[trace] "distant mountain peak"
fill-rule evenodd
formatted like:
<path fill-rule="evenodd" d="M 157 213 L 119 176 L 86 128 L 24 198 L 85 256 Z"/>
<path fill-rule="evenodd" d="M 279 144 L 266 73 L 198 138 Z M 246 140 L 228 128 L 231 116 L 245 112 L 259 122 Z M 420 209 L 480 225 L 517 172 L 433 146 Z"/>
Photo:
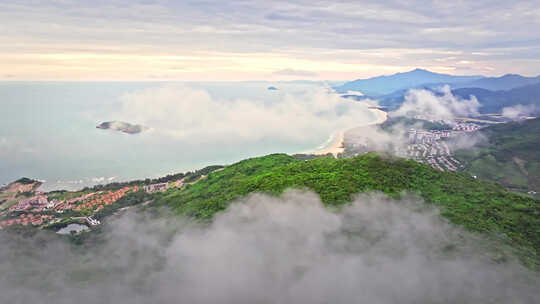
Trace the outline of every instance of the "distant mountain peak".
<path fill-rule="evenodd" d="M 509 78 L 516 77 L 520 77 L 520 78 L 524 76 L 522 76 L 517 74 L 513 74 L 509 73 L 504 75 L 500 78 Z"/>
<path fill-rule="evenodd" d="M 532 77 L 528 77 L 517 74 L 509 74 L 511 73 L 498 77 L 489 77 L 473 81 L 469 83 L 463 84 L 458 87 L 462 88 L 466 87 L 473 88 L 482 88 L 495 91 L 506 90 L 510 90 L 512 89 L 540 83 L 540 76 Z"/>
<path fill-rule="evenodd" d="M 482 78 L 482 76 L 464 76 L 444 74 L 432 72 L 421 68 L 414 68 L 416 69 L 406 72 L 398 73 L 390 75 L 376 77 L 365 79 L 359 79 L 348 82 L 339 87 L 335 88 L 338 92 L 344 93 L 348 91 L 359 91 L 367 95 L 375 96 L 388 94 L 398 90 L 406 89 L 428 84 L 451 84 L 475 80 Z"/>

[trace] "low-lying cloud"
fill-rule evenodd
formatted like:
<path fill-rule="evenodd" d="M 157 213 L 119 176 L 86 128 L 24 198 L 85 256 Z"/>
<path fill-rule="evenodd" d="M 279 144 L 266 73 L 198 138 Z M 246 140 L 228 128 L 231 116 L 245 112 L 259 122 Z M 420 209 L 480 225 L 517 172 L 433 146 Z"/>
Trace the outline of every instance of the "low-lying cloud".
<path fill-rule="evenodd" d="M 481 105 L 474 96 L 464 99 L 453 95 L 449 86 L 444 86 L 435 91 L 416 89 L 409 90 L 405 96 L 405 100 L 398 109 L 388 113 L 389 118 L 396 120 L 383 129 L 378 126 L 363 126 L 349 130 L 345 137 L 345 144 L 351 155 L 373 151 L 383 151 L 396 154 L 402 157 L 408 157 L 407 151 L 410 145 L 408 133 L 410 129 L 419 130 L 426 130 L 423 121 L 428 120 L 432 122 L 444 123 L 450 127 L 455 124 L 454 118 L 461 116 L 471 116 L 478 115 L 478 109 Z M 487 138 L 479 132 L 454 136 L 444 140 L 445 145 L 452 151 L 469 148 L 487 142 Z M 418 121 L 399 121 L 401 117 L 408 118 L 418 118 Z M 367 99 L 363 102 L 369 103 L 373 101 Z"/>
<path fill-rule="evenodd" d="M 402 124 L 398 124 L 389 129 L 383 130 L 378 126 L 364 126 L 348 130 L 345 134 L 344 145 L 348 148 L 356 153 L 362 153 L 374 151 L 382 151 L 390 153 L 394 153 L 399 150 L 404 150 L 408 143 L 407 132 L 409 129 Z"/>
<path fill-rule="evenodd" d="M 73 248 L 64 242 L 41 236 L 34 239 L 23 239 L 10 235 L 1 234 L 0 269 L 5 275 L 0 278 L 0 302 L 21 303 L 270 303 L 534 303 L 540 295 L 537 285 L 538 277 L 512 261 L 493 262 L 502 253 L 493 251 L 489 241 L 466 232 L 442 220 L 436 210 L 428 207 L 415 197 L 393 200 L 381 194 L 364 194 L 340 211 L 331 211 L 323 206 L 318 196 L 310 192 L 288 191 L 280 198 L 263 195 L 252 195 L 234 204 L 211 223 L 204 226 L 184 221 L 150 219 L 131 212 L 114 220 L 94 245 Z"/>
<path fill-rule="evenodd" d="M 410 89 L 405 96 L 405 100 L 397 110 L 390 113 L 391 117 L 407 116 L 409 117 L 420 116 L 426 119 L 435 120 L 448 120 L 458 116 L 464 116 L 477 115 L 481 105 L 475 96 L 472 96 L 468 99 L 462 99 L 452 94 L 450 86 L 445 85 L 436 92 L 420 89 Z"/>
<path fill-rule="evenodd" d="M 528 105 L 523 105 L 519 104 L 517 105 L 503 108 L 502 111 L 502 116 L 511 119 L 516 119 L 520 117 L 521 116 L 530 116 L 532 115 L 540 112 L 540 110 L 536 105 L 532 104 Z"/>
<path fill-rule="evenodd" d="M 456 136 L 449 138 L 446 142 L 452 152 L 462 149 L 470 149 L 474 147 L 485 145 L 489 144 L 489 139 L 484 133 L 480 132 L 474 132 L 470 133 L 467 133 Z"/>
<path fill-rule="evenodd" d="M 182 140 L 199 141 L 256 141 L 268 138 L 303 143 L 309 142 L 313 137 L 320 138 L 321 134 L 328 134 L 338 129 L 348 128 L 374 121 L 375 117 L 366 104 L 347 100 L 328 92 L 323 88 L 315 88 L 299 94 L 284 94 L 278 101 L 270 102 L 243 99 L 229 100 L 214 98 L 204 90 L 183 86 L 167 86 L 169 87 L 152 88 L 133 92 L 122 97 L 122 109 L 118 116 L 123 120 L 151 127 L 156 132 Z"/>
<path fill-rule="evenodd" d="M 443 86 L 437 91 L 414 89 L 409 90 L 405 96 L 405 100 L 398 109 L 388 113 L 389 119 L 398 119 L 402 117 L 433 121 L 452 125 L 454 117 L 477 115 L 480 104 L 473 95 L 468 99 L 462 99 L 453 95 L 449 86 Z M 383 151 L 391 153 L 398 153 L 401 157 L 406 157 L 406 151 L 409 144 L 408 132 L 410 129 L 425 130 L 424 124 L 420 121 L 412 124 L 403 122 L 394 123 L 383 130 L 378 126 L 363 126 L 349 130 L 346 134 L 345 141 L 345 146 L 355 153 L 360 153 L 374 151 Z M 476 132 L 465 136 L 458 136 L 445 140 L 451 151 L 471 147 L 477 144 L 485 142 L 486 138 L 481 134 Z M 374 102 L 366 99 L 365 103 Z"/>

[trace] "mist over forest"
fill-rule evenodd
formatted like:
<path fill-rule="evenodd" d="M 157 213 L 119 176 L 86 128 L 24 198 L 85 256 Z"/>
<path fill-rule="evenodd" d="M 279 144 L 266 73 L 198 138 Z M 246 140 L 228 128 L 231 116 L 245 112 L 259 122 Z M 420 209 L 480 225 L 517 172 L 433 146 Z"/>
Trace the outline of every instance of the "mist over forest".
<path fill-rule="evenodd" d="M 315 193 L 294 190 L 277 197 L 255 194 L 239 200 L 209 223 L 203 224 L 186 219 L 181 221 L 128 212 L 114 218 L 93 241 L 76 246 L 43 232 L 29 238 L 1 232 L 0 269 L 5 275 L 0 280 L 2 302 L 19 303 L 303 303 L 354 303 L 534 303 L 540 295 L 537 284 L 538 277 L 516 262 L 509 253 L 495 248 L 490 240 L 484 236 L 467 232 L 442 219 L 437 209 L 427 206 L 420 198 L 413 196 L 393 199 L 379 193 L 360 194 L 351 204 L 332 211 L 325 207 Z"/>

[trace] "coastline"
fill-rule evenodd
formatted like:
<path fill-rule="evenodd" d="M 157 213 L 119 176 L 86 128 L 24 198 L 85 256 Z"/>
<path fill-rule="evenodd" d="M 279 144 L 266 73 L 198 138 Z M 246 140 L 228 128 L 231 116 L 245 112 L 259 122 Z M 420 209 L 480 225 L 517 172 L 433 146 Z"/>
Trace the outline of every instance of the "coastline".
<path fill-rule="evenodd" d="M 338 131 L 336 135 L 332 135 L 333 139 L 330 144 L 323 148 L 315 150 L 312 154 L 319 155 L 324 155 L 329 153 L 336 156 L 340 153 L 344 153 L 344 142 L 345 132 L 349 130 L 349 129 L 343 130 Z M 375 114 L 377 119 L 373 122 L 365 125 L 366 126 L 371 125 L 375 125 L 384 123 L 387 119 L 388 113 L 376 108 L 369 108 Z"/>
<path fill-rule="evenodd" d="M 92 187 L 98 185 L 106 185 L 115 182 L 124 182 L 141 179 L 151 176 L 151 178 L 157 178 L 163 176 L 168 173 L 147 175 L 146 174 L 126 177 L 110 176 L 104 175 L 104 177 L 94 178 L 87 178 L 75 180 L 57 180 L 57 182 L 49 182 L 43 181 L 39 188 L 39 191 L 47 192 L 57 190 L 78 191 L 86 187 Z M 362 126 L 367 126 L 381 124 L 387 120 L 387 113 L 377 108 L 369 108 L 375 114 L 376 118 L 374 121 L 361 125 L 335 131 L 326 142 L 311 150 L 300 152 L 299 153 L 304 154 L 325 155 L 329 153 L 337 157 L 338 154 L 343 153 L 345 149 L 344 147 L 345 133 L 352 129 Z M 7 181 L 5 185 L 6 186 L 13 181 Z M 183 171 L 189 171 L 189 169 L 184 169 Z M 182 169 L 180 169 L 176 171 L 182 171 Z M 97 179 L 103 179 L 98 181 Z"/>

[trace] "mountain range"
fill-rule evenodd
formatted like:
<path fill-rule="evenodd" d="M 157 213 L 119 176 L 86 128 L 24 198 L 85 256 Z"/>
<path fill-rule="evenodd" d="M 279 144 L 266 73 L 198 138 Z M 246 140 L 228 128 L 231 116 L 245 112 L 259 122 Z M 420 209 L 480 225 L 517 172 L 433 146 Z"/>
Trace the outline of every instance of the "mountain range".
<path fill-rule="evenodd" d="M 458 76 L 446 74 L 441 74 L 432 72 L 422 69 L 416 69 L 409 72 L 395 74 L 387 76 L 381 76 L 365 79 L 360 79 L 348 82 L 335 88 L 336 91 L 342 93 L 346 93 L 350 91 L 359 91 L 366 95 L 375 96 L 389 94 L 395 91 L 411 88 L 427 84 L 454 83 L 465 83 L 482 79 L 482 76 Z"/>
<path fill-rule="evenodd" d="M 508 90 L 524 86 L 536 84 L 540 84 L 540 75 L 535 77 L 525 77 L 520 75 L 512 74 L 507 74 L 500 77 L 486 77 L 468 82 L 462 83 L 454 83 L 452 87 L 457 88 L 471 87 L 497 91 L 504 90 Z"/>
<path fill-rule="evenodd" d="M 500 113 L 504 108 L 518 105 L 531 106 L 537 107 L 536 112 L 540 110 L 540 82 L 537 83 L 514 88 L 507 90 L 501 90 L 493 91 L 482 88 L 461 88 L 452 90 L 453 95 L 463 98 L 470 98 L 470 96 L 475 96 L 482 106 L 479 110 L 482 113 Z"/>
<path fill-rule="evenodd" d="M 474 95 L 483 106 L 478 110 L 482 113 L 500 113 L 504 108 L 519 105 L 540 107 L 540 75 L 535 77 L 527 77 L 513 74 L 509 74 L 499 77 L 467 76 L 459 76 L 435 73 L 420 68 L 413 71 L 386 76 L 381 76 L 365 79 L 354 80 L 334 88 L 337 92 L 342 93 L 348 98 L 358 99 L 369 98 L 378 100 L 380 105 L 392 108 L 398 106 L 402 103 L 407 92 L 411 89 L 423 89 L 432 91 L 436 93 L 438 88 L 444 85 L 450 85 L 453 94 L 461 98 L 469 98 Z M 362 92 L 364 96 L 353 94 L 346 95 L 351 92 Z"/>

